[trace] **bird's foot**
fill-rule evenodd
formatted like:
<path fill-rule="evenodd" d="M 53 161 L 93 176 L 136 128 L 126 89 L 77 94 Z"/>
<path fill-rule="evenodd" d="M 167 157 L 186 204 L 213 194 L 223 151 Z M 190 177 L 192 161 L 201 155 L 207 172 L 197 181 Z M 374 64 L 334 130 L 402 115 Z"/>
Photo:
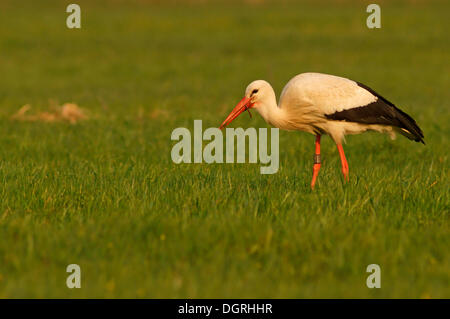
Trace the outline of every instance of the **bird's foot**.
<path fill-rule="evenodd" d="M 313 175 L 311 183 L 311 189 L 314 189 L 316 181 L 320 168 L 321 164 L 320 163 L 316 163 L 315 165 L 314 163 L 313 170 Z"/>
<path fill-rule="evenodd" d="M 348 167 L 342 167 L 342 171 L 344 178 L 345 181 L 348 182 L 349 182 L 349 171 Z"/>

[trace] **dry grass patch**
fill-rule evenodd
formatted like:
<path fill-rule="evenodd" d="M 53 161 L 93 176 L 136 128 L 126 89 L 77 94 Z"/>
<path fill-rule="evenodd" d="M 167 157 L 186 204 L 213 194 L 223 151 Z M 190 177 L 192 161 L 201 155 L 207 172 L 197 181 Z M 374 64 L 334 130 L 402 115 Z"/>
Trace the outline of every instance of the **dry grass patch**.
<path fill-rule="evenodd" d="M 14 120 L 36 122 L 34 121 L 49 122 L 68 122 L 74 124 L 79 121 L 88 119 L 87 113 L 76 104 L 72 103 L 66 103 L 61 106 L 53 106 L 53 111 L 46 111 L 35 114 L 30 114 L 31 105 L 27 104 L 22 107 L 10 118 Z"/>

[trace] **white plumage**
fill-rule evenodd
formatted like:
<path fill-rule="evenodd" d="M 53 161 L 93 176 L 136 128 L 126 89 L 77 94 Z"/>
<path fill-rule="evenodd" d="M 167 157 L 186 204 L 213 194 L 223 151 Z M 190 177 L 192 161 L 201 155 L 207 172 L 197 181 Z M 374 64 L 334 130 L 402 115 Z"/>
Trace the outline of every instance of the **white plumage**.
<path fill-rule="evenodd" d="M 326 114 L 337 112 L 371 103 L 377 100 L 376 96 L 364 89 L 358 86 L 356 82 L 348 79 L 336 76 L 317 73 L 304 73 L 296 76 L 287 83 L 281 94 L 280 101 L 280 105 L 291 105 L 292 101 L 296 100 L 300 102 L 307 103 L 314 105 L 323 113 Z"/>

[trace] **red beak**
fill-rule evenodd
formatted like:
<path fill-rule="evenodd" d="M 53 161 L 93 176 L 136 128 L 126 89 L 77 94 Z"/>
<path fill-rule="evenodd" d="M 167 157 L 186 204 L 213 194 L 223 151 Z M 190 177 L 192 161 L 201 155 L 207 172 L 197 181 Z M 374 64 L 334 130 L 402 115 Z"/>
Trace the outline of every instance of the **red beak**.
<path fill-rule="evenodd" d="M 249 110 L 253 105 L 251 102 L 250 98 L 244 97 L 234 108 L 232 111 L 220 126 L 219 129 L 223 128 L 229 124 L 237 117 L 243 112 L 246 110 L 248 110 L 251 117 L 251 114 Z"/>

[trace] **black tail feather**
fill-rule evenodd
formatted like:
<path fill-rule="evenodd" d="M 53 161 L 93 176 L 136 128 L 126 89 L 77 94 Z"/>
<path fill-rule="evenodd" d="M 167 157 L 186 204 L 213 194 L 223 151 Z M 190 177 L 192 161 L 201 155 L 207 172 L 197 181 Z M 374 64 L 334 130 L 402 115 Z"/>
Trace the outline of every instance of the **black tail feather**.
<path fill-rule="evenodd" d="M 425 144 L 424 139 L 423 141 L 424 136 L 422 131 L 413 118 L 401 110 L 394 106 L 395 112 L 396 112 L 396 116 L 402 124 L 401 128 L 405 129 L 415 137 L 413 141 L 419 142 L 423 142 L 421 143 Z"/>
<path fill-rule="evenodd" d="M 393 119 L 393 125 L 406 130 L 414 137 L 414 141 L 419 142 L 425 144 L 424 140 L 424 136 L 422 131 L 414 119 L 409 115 L 398 108 L 391 102 L 386 99 L 369 87 L 361 83 L 357 82 L 358 86 L 362 87 L 374 95 L 380 100 L 386 104 L 386 105 L 391 107 L 388 113 L 390 113 L 389 115 L 393 116 L 392 121 Z"/>

